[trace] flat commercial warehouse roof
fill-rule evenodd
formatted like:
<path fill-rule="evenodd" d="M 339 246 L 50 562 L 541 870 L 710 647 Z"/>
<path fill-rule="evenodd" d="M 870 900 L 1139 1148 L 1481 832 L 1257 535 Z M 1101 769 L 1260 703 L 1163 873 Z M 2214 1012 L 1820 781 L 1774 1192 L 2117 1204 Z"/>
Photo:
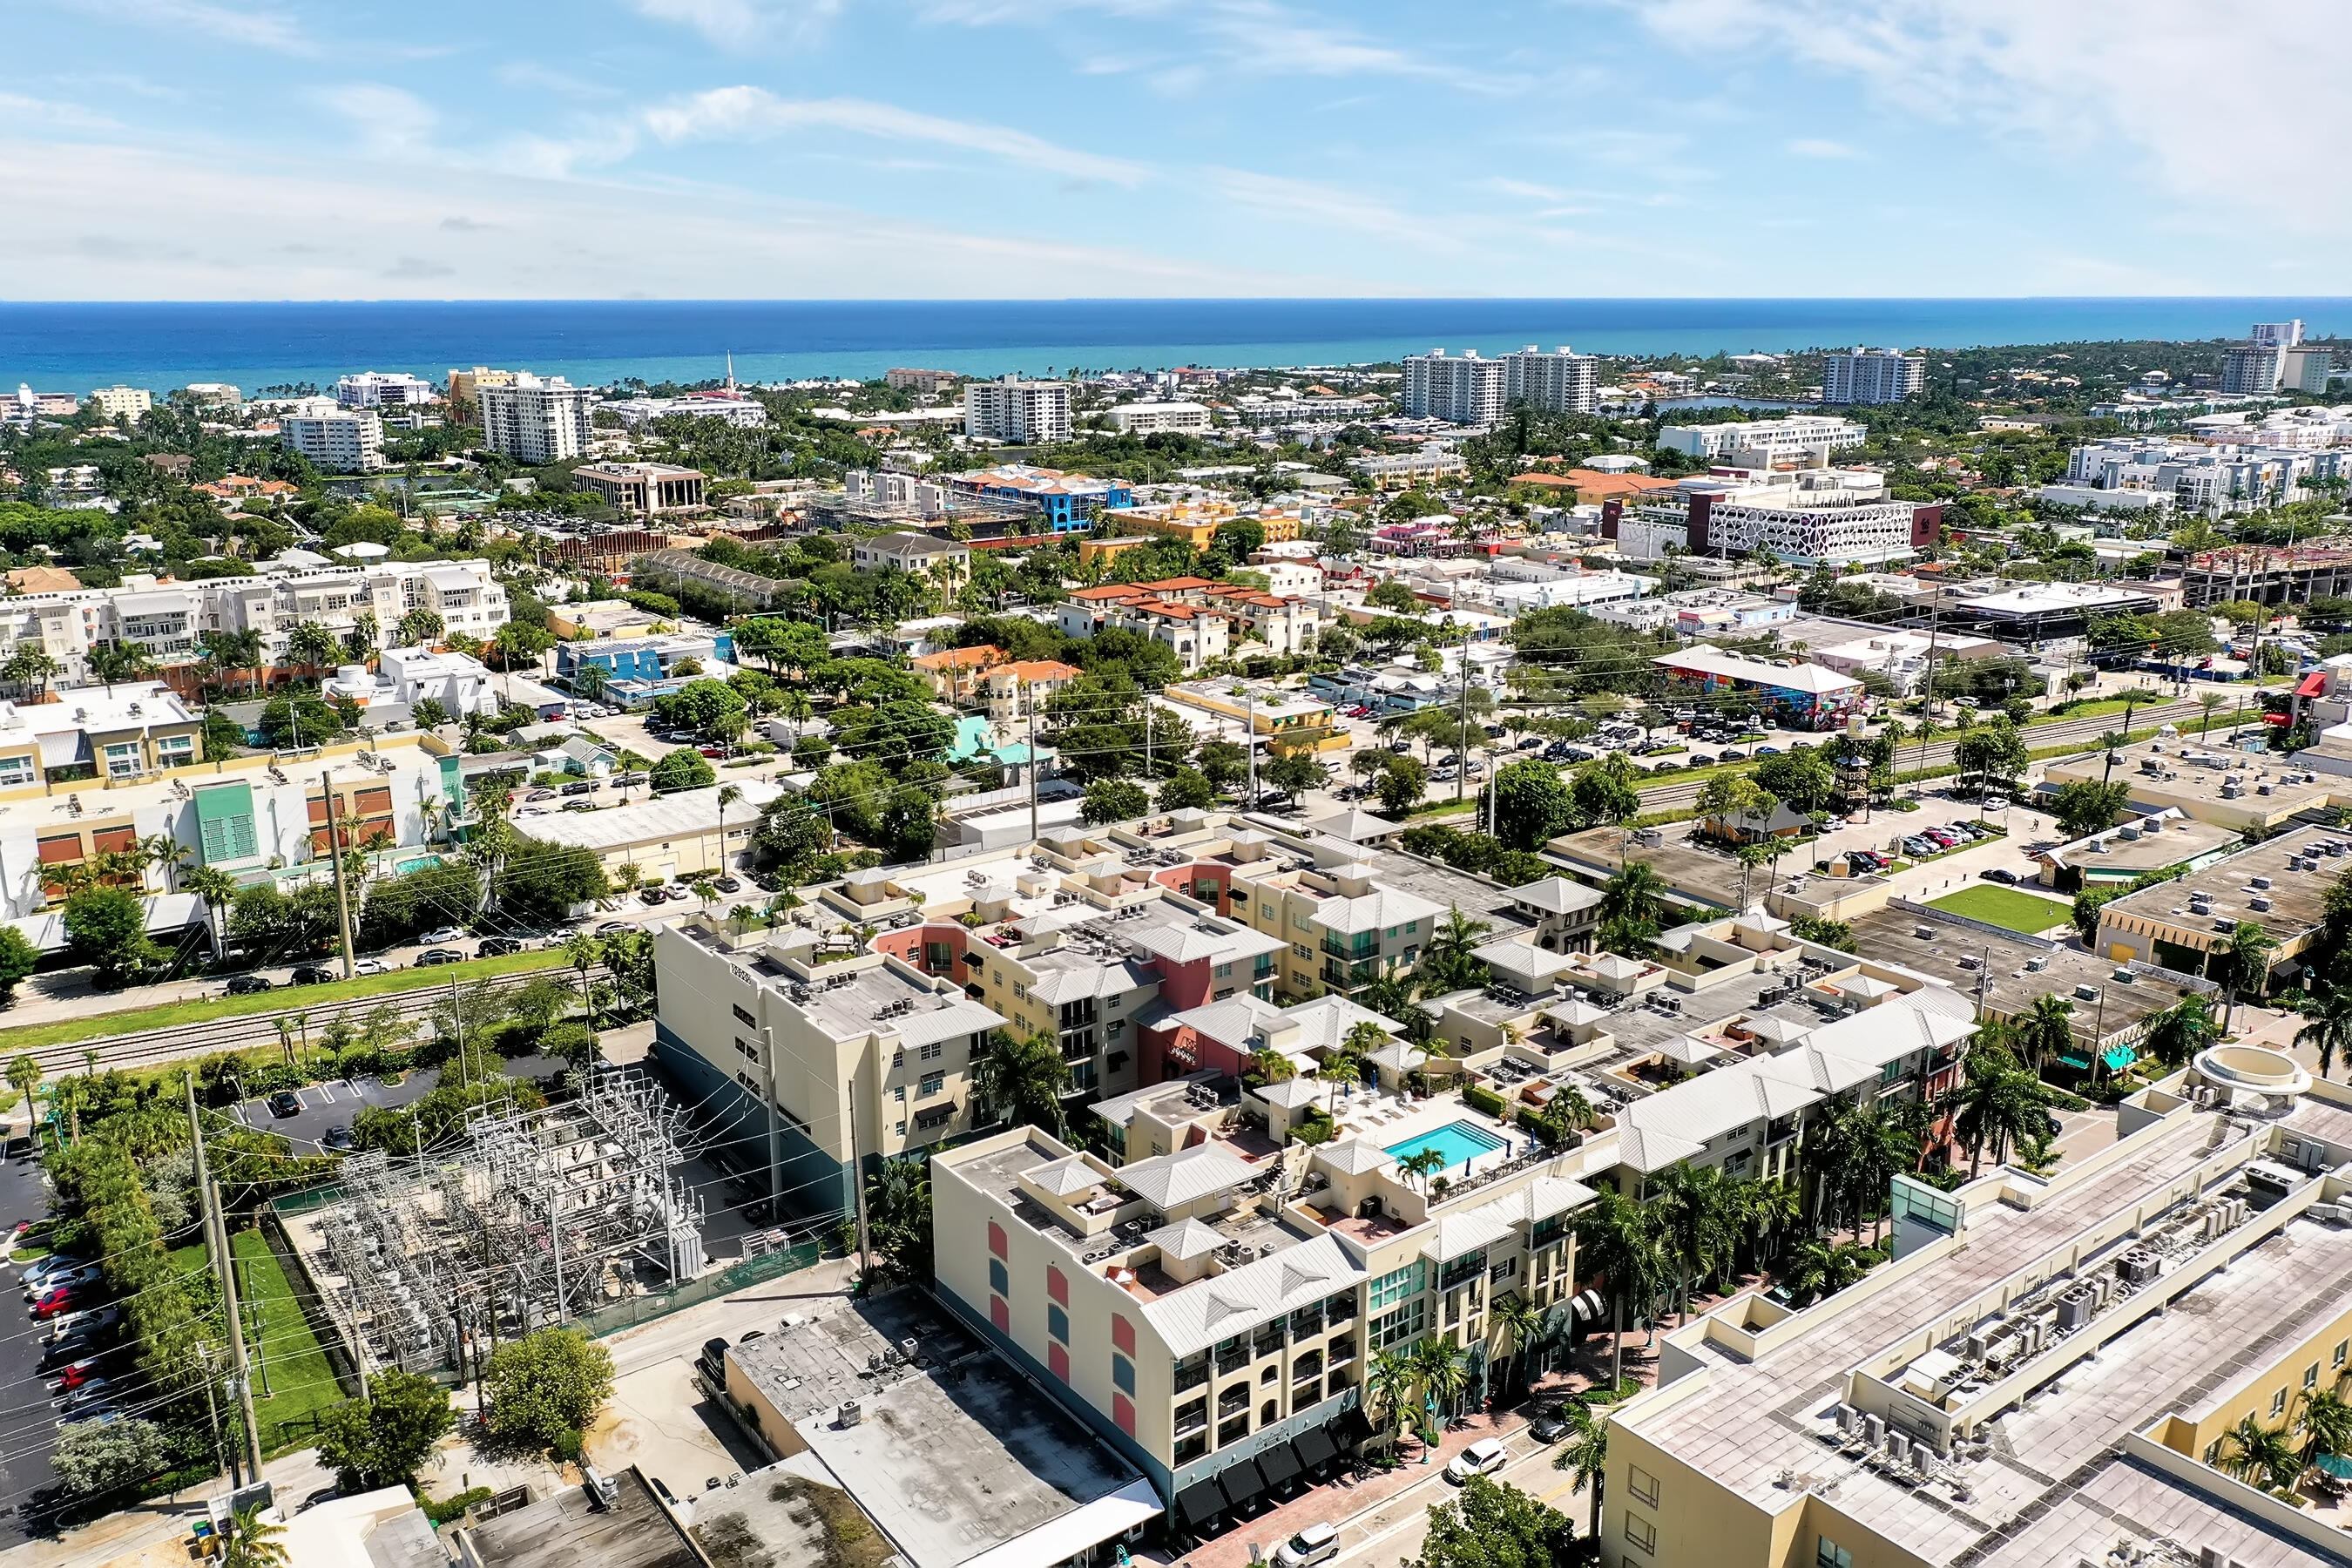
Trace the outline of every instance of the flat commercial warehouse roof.
<path fill-rule="evenodd" d="M 1650 865 L 1677 896 L 1724 910 L 1736 910 L 1740 902 L 1740 867 L 1729 857 L 1671 841 L 1654 847 L 1634 844 L 1626 848 L 1623 833 L 1614 827 L 1598 827 L 1552 839 L 1544 847 L 1547 858 L 1574 865 L 1581 876 L 1597 884 L 1618 872 L 1621 856 Z M 1750 878 L 1750 895 L 1772 886 L 1769 872 L 1759 872 Z"/>
<path fill-rule="evenodd" d="M 2095 1027 L 2104 1040 L 2134 1031 L 2149 1014 L 2175 1005 L 2189 990 L 2141 968 L 2128 984 L 2113 979 L 2119 964 L 2069 947 L 2048 948 L 2019 937 L 2004 937 L 1893 908 L 1848 919 L 1859 948 L 1873 958 L 1943 979 L 1967 996 L 1980 994 L 1988 1014 L 2010 1018 L 2029 1012 L 2040 995 L 2054 994 L 2073 1001 L 2074 1029 L 2087 1040 Z M 2102 993 L 2099 1002 L 2076 999 L 2076 986 L 2089 984 Z M 1922 939 L 1917 933 L 1923 927 L 1934 934 Z"/>
<path fill-rule="evenodd" d="M 856 1501 L 917 1568 L 951 1568 L 1006 1551 L 1003 1563 L 1046 1568 L 1162 1511 L 1150 1483 L 1127 1468 L 1068 1413 L 1013 1372 L 927 1299 L 909 1290 L 868 1300 L 830 1300 L 811 1304 L 811 1319 L 727 1352 Z M 871 1358 L 912 1342 L 927 1364 L 873 1371 Z M 835 1413 L 847 1401 L 860 1407 L 856 1424 L 841 1426 Z"/>

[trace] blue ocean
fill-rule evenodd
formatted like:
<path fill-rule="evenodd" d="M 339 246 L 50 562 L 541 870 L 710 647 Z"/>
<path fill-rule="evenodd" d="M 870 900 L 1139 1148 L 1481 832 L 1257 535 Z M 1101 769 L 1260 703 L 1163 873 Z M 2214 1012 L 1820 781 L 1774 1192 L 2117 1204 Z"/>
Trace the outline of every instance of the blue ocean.
<path fill-rule="evenodd" d="M 120 382 L 161 392 L 195 381 L 227 381 L 244 387 L 331 380 L 354 370 L 402 371 L 437 380 L 452 367 L 520 367 L 584 384 L 717 378 L 730 353 L 739 380 L 771 382 L 821 376 L 872 377 L 897 364 L 983 374 L 1205 365 L 1338 365 L 1391 359 L 1440 346 L 1495 354 L 1531 342 L 1605 353 L 1771 352 L 1843 344 L 1946 347 L 2116 339 L 2200 340 L 2243 336 L 2252 321 L 2301 318 L 2313 336 L 2352 326 L 2352 300 L 2243 297 L 1948 300 L 1080 300 L 1029 301 L 446 301 L 194 303 L 0 303 L 0 387 L 79 392 Z"/>

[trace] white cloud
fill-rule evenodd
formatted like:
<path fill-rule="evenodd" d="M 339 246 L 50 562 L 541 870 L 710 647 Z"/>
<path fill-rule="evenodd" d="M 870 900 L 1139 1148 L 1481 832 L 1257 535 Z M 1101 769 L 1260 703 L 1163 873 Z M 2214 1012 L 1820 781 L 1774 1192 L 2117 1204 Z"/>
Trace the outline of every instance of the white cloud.
<path fill-rule="evenodd" d="M 1864 156 L 1859 151 L 1844 143 L 1831 140 L 1808 138 L 1794 140 L 1788 143 L 1787 150 L 1792 155 L 1807 158 L 1827 160 L 1854 160 Z"/>
<path fill-rule="evenodd" d="M 71 132 L 99 132 L 121 129 L 117 121 L 73 104 L 0 92 L 0 118 L 28 127 L 42 127 Z"/>
<path fill-rule="evenodd" d="M 1405 213 L 1372 196 L 1332 185 L 1236 169 L 1213 169 L 1208 172 L 1215 194 L 1226 202 L 1280 218 L 1286 223 L 1305 223 L 1374 235 L 1422 250 L 1460 253 L 1469 248 L 1454 226 Z"/>
<path fill-rule="evenodd" d="M 63 300 L 454 298 L 772 298 L 783 278 L 796 298 L 1063 298 L 1076 296 L 1328 295 L 1379 289 L 1361 277 L 1291 271 L 956 229 L 738 191 L 599 182 L 548 183 L 436 165 L 352 167 L 289 158 L 256 162 L 181 137 L 167 148 L 0 139 L 0 180 L 11 193 L 10 249 L 19 297 Z M 624 206 L 665 241 L 651 248 L 613 238 L 610 215 Z M 282 252 L 255 246 L 254 234 L 299 234 L 311 242 Z M 454 209 L 495 216 L 496 224 L 447 222 Z"/>
<path fill-rule="evenodd" d="M 2233 226 L 2251 205 L 2275 213 L 2281 224 L 2341 225 L 2340 204 L 2313 198 L 2309 163 L 2291 149 L 2325 155 L 2352 104 L 2352 87 L 2325 70 L 2295 71 L 2294 62 L 2333 59 L 2352 46 L 2352 7 L 2285 0 L 2143 0 L 2127 10 L 2035 0 L 1651 0 L 1629 9 L 1663 42 L 1695 52 L 1745 54 L 1760 47 L 1863 81 L 1889 109 L 1937 117 L 2001 135 L 2031 135 L 2061 161 L 2087 171 L 2110 164 L 2119 151 L 2138 156 L 2176 198 L 2210 205 L 2211 224 Z M 2165 85 L 2195 80 L 2195 111 Z"/>
<path fill-rule="evenodd" d="M 646 111 L 642 121 L 662 142 L 761 139 L 804 130 L 832 130 L 884 140 L 959 148 L 1076 179 L 1103 181 L 1127 186 L 1140 184 L 1149 172 L 1136 163 L 1069 149 L 1010 127 L 944 119 L 869 100 L 848 99 L 802 100 L 782 99 L 760 87 L 740 86 L 709 90 Z"/>
<path fill-rule="evenodd" d="M 801 35 L 814 31 L 839 13 L 839 0 L 635 0 L 635 9 L 651 19 L 688 26 L 721 48 L 740 49 L 758 42 L 775 32 Z"/>
<path fill-rule="evenodd" d="M 348 121 L 364 151 L 378 157 L 413 158 L 429 152 L 431 136 L 438 118 L 436 110 L 415 94 L 384 84 L 361 82 L 313 89 L 309 96 L 319 106 Z"/>
<path fill-rule="evenodd" d="M 83 9 L 99 12 L 114 20 L 131 19 L 159 26 L 195 33 L 220 43 L 289 55 L 316 54 L 316 47 L 291 17 L 274 10 L 244 8 L 206 3 L 203 0 L 109 0 L 102 5 L 84 0 Z"/>

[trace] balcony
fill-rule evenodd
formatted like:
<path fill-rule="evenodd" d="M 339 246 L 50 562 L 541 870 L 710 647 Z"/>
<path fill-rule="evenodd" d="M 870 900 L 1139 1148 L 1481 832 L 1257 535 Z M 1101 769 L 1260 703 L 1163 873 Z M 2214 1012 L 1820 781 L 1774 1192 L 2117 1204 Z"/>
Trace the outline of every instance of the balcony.
<path fill-rule="evenodd" d="M 1377 966 L 1370 963 L 1360 963 L 1344 966 L 1335 963 L 1326 962 L 1321 975 L 1322 984 L 1335 989 L 1349 990 L 1370 984 L 1377 976 Z"/>
<path fill-rule="evenodd" d="M 1380 951 L 1377 934 L 1368 933 L 1344 943 L 1335 935 L 1327 932 L 1321 940 L 1320 950 L 1325 955 L 1342 960 L 1363 962 L 1375 958 Z"/>
<path fill-rule="evenodd" d="M 1204 1385 L 1210 1377 L 1210 1364 L 1206 1356 L 1177 1363 L 1174 1370 L 1171 1385 L 1173 1392 L 1181 1393 Z"/>
<path fill-rule="evenodd" d="M 1195 1402 L 1177 1412 L 1171 1434 L 1180 1438 L 1194 1433 L 1205 1431 L 1208 1426 L 1208 1417 L 1205 1402 Z"/>
<path fill-rule="evenodd" d="M 1253 1356 L 1246 1340 L 1234 1340 L 1219 1346 L 1215 1354 L 1215 1364 L 1217 1372 L 1222 1374 L 1235 1372 L 1248 1365 Z"/>

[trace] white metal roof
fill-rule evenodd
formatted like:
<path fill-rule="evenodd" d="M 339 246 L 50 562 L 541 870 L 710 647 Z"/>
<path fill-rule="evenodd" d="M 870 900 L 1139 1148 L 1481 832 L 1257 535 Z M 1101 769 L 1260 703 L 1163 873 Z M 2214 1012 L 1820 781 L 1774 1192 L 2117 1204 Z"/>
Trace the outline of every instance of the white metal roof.
<path fill-rule="evenodd" d="M 1185 1287 L 1142 1307 L 1142 1311 L 1174 1355 L 1186 1355 L 1247 1331 L 1273 1317 L 1352 1287 L 1368 1278 L 1331 1237 L 1323 1234 L 1265 1258 Z"/>
<path fill-rule="evenodd" d="M 1208 1142 L 1127 1164 L 1118 1173 L 1119 1181 L 1161 1211 L 1201 1199 L 1249 1180 L 1257 1173 L 1250 1163 L 1221 1143 Z"/>

